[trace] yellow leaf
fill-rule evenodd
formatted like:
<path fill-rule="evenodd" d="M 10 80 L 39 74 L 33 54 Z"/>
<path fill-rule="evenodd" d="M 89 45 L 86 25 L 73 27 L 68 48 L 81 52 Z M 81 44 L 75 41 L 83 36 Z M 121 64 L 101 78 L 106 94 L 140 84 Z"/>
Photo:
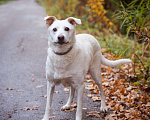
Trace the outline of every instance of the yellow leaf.
<path fill-rule="evenodd" d="M 116 104 L 113 109 L 114 110 L 118 110 L 119 106 L 119 104 Z"/>
<path fill-rule="evenodd" d="M 36 86 L 36 88 L 41 88 L 45 86 L 43 85 L 40 85 Z"/>
<path fill-rule="evenodd" d="M 64 91 L 69 92 L 70 90 L 68 88 L 64 88 Z"/>
<path fill-rule="evenodd" d="M 92 97 L 93 101 L 100 101 L 101 100 L 100 97 Z"/>

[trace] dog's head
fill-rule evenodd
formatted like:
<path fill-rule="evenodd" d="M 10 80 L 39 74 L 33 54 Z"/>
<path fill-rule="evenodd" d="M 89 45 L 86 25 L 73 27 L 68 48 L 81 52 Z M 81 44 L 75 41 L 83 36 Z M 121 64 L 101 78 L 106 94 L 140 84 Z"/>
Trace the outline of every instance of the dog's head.
<path fill-rule="evenodd" d="M 64 20 L 58 20 L 53 16 L 49 16 L 45 17 L 46 24 L 48 28 L 49 40 L 50 43 L 56 46 L 63 46 L 71 43 L 71 41 L 72 43 L 75 36 L 75 26 L 79 24 L 81 24 L 81 20 L 73 17 L 70 17 Z"/>

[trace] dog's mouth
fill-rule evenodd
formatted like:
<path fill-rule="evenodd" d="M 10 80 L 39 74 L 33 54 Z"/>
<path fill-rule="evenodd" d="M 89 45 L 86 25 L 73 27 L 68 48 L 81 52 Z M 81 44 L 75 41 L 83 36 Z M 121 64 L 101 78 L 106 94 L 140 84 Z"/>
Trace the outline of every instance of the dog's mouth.
<path fill-rule="evenodd" d="M 68 43 L 70 42 L 59 41 L 57 42 L 53 42 L 57 45 L 69 44 Z"/>

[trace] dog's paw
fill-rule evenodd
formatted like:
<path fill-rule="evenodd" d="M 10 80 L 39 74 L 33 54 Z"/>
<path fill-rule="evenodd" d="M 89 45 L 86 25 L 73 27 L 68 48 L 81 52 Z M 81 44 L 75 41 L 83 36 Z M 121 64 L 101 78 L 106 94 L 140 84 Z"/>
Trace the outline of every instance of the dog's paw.
<path fill-rule="evenodd" d="M 70 108 L 70 106 L 69 105 L 65 105 L 61 107 L 62 112 L 63 111 L 71 109 Z"/>
<path fill-rule="evenodd" d="M 82 120 L 82 117 L 76 117 L 76 120 Z"/>
<path fill-rule="evenodd" d="M 100 111 L 103 112 L 107 112 L 108 111 L 107 106 L 101 106 Z"/>
<path fill-rule="evenodd" d="M 47 117 L 43 116 L 45 117 L 41 120 L 50 120 L 50 117 L 45 116 Z"/>
<path fill-rule="evenodd" d="M 41 120 L 51 120 L 49 118 L 47 119 L 42 118 L 44 119 Z"/>

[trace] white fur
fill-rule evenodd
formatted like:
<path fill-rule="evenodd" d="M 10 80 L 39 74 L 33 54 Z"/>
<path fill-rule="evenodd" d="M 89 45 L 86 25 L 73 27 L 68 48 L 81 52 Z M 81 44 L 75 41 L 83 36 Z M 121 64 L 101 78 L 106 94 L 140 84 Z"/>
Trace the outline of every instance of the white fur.
<path fill-rule="evenodd" d="M 48 27 L 48 32 L 49 36 L 48 43 L 49 47 L 48 48 L 48 52 L 46 64 L 46 68 L 47 88 L 47 102 L 45 114 L 43 120 L 49 120 L 51 108 L 53 94 L 54 92 L 55 85 L 61 83 L 65 86 L 69 86 L 71 87 L 70 94 L 67 104 L 60 109 L 64 110 L 70 108 L 71 103 L 73 100 L 74 95 L 76 88 L 78 93 L 77 94 L 78 96 L 77 103 L 76 120 L 81 120 L 82 118 L 82 107 L 83 99 L 84 83 L 84 79 L 85 75 L 89 72 L 95 81 L 98 86 L 100 90 L 101 102 L 101 106 L 100 110 L 104 112 L 108 110 L 105 104 L 105 97 L 104 92 L 102 88 L 101 67 L 101 63 L 108 66 L 113 67 L 127 63 L 131 62 L 131 60 L 127 59 L 122 59 L 114 61 L 107 60 L 107 59 L 103 57 L 100 46 L 96 39 L 91 35 L 87 34 L 81 34 L 75 35 L 75 26 L 79 24 L 81 24 L 81 20 L 76 18 L 71 17 L 66 19 L 67 20 L 58 20 L 54 17 L 53 16 L 49 16 L 45 18 L 46 23 Z M 64 37 L 64 41 L 65 43 L 61 45 L 57 44 L 59 35 L 63 35 Z M 55 53 L 64 53 L 69 50 L 68 49 L 72 47 L 73 45 L 73 48 L 67 54 L 63 55 L 58 55 Z M 69 27 L 69 31 L 64 31 L 65 27 Z M 58 28 L 56 32 L 53 31 L 54 28 Z"/>

